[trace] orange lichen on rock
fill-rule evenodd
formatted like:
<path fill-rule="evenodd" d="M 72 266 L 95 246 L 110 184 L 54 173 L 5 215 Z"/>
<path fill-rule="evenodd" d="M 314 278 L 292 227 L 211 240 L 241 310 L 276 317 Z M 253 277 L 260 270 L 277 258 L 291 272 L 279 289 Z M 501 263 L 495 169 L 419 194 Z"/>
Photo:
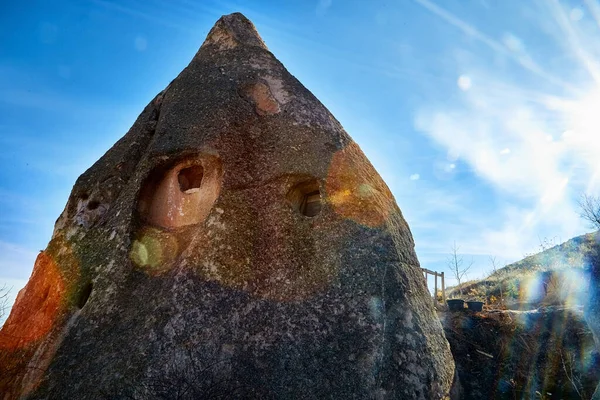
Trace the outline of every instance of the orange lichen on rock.
<path fill-rule="evenodd" d="M 20 291 L 10 314 L 0 333 L 0 349 L 15 349 L 23 347 L 42 338 L 50 332 L 57 317 L 65 294 L 65 284 L 55 262 L 51 256 L 45 252 L 41 252 L 37 257 L 31 278 L 25 287 Z"/>
<path fill-rule="evenodd" d="M 336 213 L 363 225 L 370 227 L 378 227 L 385 222 L 390 212 L 395 206 L 395 201 L 392 194 L 384 182 L 370 163 L 364 161 L 365 157 L 357 144 L 353 143 L 342 150 L 335 153 L 330 164 L 326 185 L 329 201 Z"/>
<path fill-rule="evenodd" d="M 270 88 L 266 84 L 258 82 L 247 86 L 243 88 L 242 93 L 243 96 L 254 104 L 256 113 L 261 116 L 280 113 L 280 107 L 273 95 Z"/>

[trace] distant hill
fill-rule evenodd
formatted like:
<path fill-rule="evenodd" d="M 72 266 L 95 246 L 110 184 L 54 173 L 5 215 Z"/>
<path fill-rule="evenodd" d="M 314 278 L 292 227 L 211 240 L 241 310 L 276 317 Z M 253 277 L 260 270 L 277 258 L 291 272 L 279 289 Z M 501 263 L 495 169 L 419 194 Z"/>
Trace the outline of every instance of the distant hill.
<path fill-rule="evenodd" d="M 544 249 L 542 244 L 543 251 L 536 254 L 530 255 L 521 260 L 514 263 L 510 264 L 503 268 L 499 269 L 496 273 L 491 275 L 517 273 L 524 271 L 538 270 L 543 271 L 567 268 L 582 268 L 585 263 L 585 257 L 591 250 L 593 245 L 599 232 L 595 232 L 575 237 L 561 244 Z"/>
<path fill-rule="evenodd" d="M 502 299 L 507 307 L 516 304 L 532 303 L 532 305 L 542 302 L 549 304 L 563 303 L 566 298 L 576 299 L 581 291 L 585 290 L 583 271 L 586 261 L 586 256 L 593 250 L 593 244 L 600 238 L 600 231 L 575 237 L 561 244 L 547 248 L 542 244 L 542 251 L 499 269 L 486 278 L 467 282 L 462 285 L 462 297 L 458 293 L 458 287 L 447 288 L 447 296 L 482 300 L 488 303 L 495 303 Z"/>

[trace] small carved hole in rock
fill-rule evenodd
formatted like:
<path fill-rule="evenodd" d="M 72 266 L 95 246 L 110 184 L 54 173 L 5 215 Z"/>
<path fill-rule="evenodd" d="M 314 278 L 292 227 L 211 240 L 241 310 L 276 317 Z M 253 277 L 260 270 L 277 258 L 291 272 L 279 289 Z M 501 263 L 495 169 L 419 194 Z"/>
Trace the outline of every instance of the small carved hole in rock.
<path fill-rule="evenodd" d="M 84 194 L 81 194 L 80 199 L 84 201 L 88 199 L 89 197 L 90 196 L 86 193 L 82 193 Z"/>
<path fill-rule="evenodd" d="M 79 309 L 83 308 L 87 302 L 91 294 L 93 286 L 91 282 L 90 281 L 83 289 L 80 294 L 77 305 Z"/>
<path fill-rule="evenodd" d="M 320 191 L 318 190 L 304 195 L 300 209 L 300 212 L 304 215 L 310 217 L 316 216 L 320 212 L 321 208 L 321 202 Z"/>
<path fill-rule="evenodd" d="M 314 179 L 309 181 L 303 182 L 297 185 L 288 192 L 287 198 L 295 209 L 304 216 L 313 217 L 319 214 L 322 208 L 320 188 L 318 182 Z"/>
<path fill-rule="evenodd" d="M 209 155 L 197 155 L 171 161 L 167 164 L 158 165 L 148 175 L 143 184 L 139 194 L 137 209 L 140 217 L 145 223 L 167 229 L 173 229 L 202 222 L 208 215 L 218 195 L 220 189 L 222 170 L 221 162 L 217 157 Z"/>
<path fill-rule="evenodd" d="M 194 165 L 183 169 L 179 171 L 178 178 L 179 186 L 181 191 L 185 193 L 191 193 L 195 192 L 199 190 L 202 182 L 203 174 L 203 170 L 202 166 L 198 165 Z"/>
<path fill-rule="evenodd" d="M 93 200 L 87 203 L 87 208 L 90 210 L 94 210 L 98 208 L 100 204 L 100 202 L 96 200 Z"/>

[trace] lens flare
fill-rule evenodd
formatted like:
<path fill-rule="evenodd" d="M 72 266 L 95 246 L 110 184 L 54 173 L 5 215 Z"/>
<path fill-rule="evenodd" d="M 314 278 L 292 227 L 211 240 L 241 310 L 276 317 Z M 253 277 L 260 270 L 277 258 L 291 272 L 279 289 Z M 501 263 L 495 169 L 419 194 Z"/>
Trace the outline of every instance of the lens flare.
<path fill-rule="evenodd" d="M 53 327 L 60 310 L 66 290 L 65 283 L 52 256 L 45 252 L 41 252 L 36 259 L 32 275 L 28 283 L 19 293 L 9 317 L 0 333 L 0 349 L 15 349 L 23 347 L 46 336 Z"/>
<path fill-rule="evenodd" d="M 335 153 L 330 164 L 326 185 L 328 199 L 335 212 L 343 217 L 369 227 L 377 227 L 382 225 L 387 219 L 389 215 L 395 208 L 395 204 L 393 196 L 388 188 L 372 166 L 364 163 L 364 155 L 356 143 L 352 143 L 342 150 Z"/>
<path fill-rule="evenodd" d="M 136 266 L 143 269 L 152 274 L 159 274 L 165 272 L 171 268 L 174 260 L 177 257 L 179 248 L 176 236 L 172 233 L 154 228 L 146 227 L 141 230 L 134 241 L 130 253 L 130 258 Z"/>

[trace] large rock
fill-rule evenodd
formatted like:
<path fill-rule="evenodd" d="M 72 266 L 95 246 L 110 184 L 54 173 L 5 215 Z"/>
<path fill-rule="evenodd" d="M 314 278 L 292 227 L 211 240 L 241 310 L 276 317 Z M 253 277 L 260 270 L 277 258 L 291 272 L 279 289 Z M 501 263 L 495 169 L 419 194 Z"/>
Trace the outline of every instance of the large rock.
<path fill-rule="evenodd" d="M 188 67 L 146 107 L 129 132 L 77 180 L 48 248 L 38 256 L 30 282 L 22 291 L 0 336 L 0 389 L 6 399 L 22 397 L 39 398 L 209 398 L 220 394 L 226 398 L 359 398 L 442 399 L 450 389 L 454 370 L 453 360 L 421 274 L 411 233 L 387 186 L 358 147 L 324 106 L 274 58 L 245 16 L 234 14 L 220 18 Z"/>

